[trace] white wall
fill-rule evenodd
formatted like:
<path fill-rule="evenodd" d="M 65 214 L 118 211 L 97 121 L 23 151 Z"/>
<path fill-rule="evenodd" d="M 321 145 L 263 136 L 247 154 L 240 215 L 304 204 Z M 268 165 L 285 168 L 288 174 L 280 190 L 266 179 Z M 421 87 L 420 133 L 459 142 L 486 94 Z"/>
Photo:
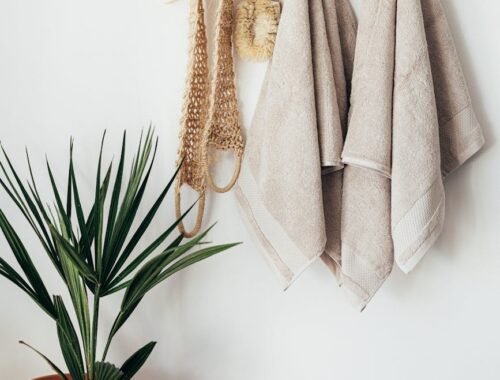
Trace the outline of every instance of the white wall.
<path fill-rule="evenodd" d="M 327 269 L 317 262 L 287 293 L 282 292 L 243 224 L 233 195 L 210 197 L 206 222 L 220 221 L 211 237 L 214 242 L 244 241 L 244 246 L 184 272 L 154 291 L 124 328 L 110 358 L 118 362 L 148 340 L 160 341 L 140 379 L 197 380 L 423 380 L 495 380 L 500 378 L 500 148 L 496 143 L 500 135 L 500 3 L 496 0 L 444 0 L 479 116 L 489 142 L 483 152 L 447 181 L 447 224 L 440 240 L 414 273 L 407 277 L 396 271 L 362 315 L 351 309 Z M 104 129 L 108 129 L 107 158 L 117 151 L 122 130 L 127 129 L 133 138 L 152 120 L 160 137 L 160 152 L 148 203 L 173 171 L 186 62 L 187 0 L 179 0 L 168 7 L 158 0 L 1 0 L 0 5 L 0 138 L 18 165 L 24 165 L 24 145 L 29 146 L 37 172 L 44 172 L 43 159 L 46 151 L 58 176 L 65 177 L 68 139 L 75 136 L 77 167 L 82 187 L 90 195 L 99 140 Z M 26 379 L 49 372 L 44 363 L 17 343 L 18 338 L 27 340 L 60 362 L 53 324 L 15 288 L 0 279 L 0 379 Z M 240 62 L 238 69 L 240 94 L 245 124 L 249 125 L 265 66 Z M 11 216 L 55 293 L 61 287 L 42 251 L 4 195 L 0 196 L 0 207 Z M 173 219 L 173 202 L 168 203 L 150 237 Z M 119 300 L 114 298 L 103 310 L 104 325 L 108 327 Z M 3 237 L 0 241 L 1 257 L 10 257 Z"/>

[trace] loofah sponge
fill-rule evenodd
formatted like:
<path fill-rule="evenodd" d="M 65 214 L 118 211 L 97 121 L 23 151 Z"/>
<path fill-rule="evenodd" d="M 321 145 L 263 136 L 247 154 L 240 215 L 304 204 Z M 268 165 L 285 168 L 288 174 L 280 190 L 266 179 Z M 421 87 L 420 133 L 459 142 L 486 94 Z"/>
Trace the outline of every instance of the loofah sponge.
<path fill-rule="evenodd" d="M 270 0 L 243 0 L 239 5 L 236 13 L 235 28 L 235 45 L 239 56 L 243 59 L 262 61 L 269 60 L 272 56 L 276 39 L 278 28 L 281 9 L 279 1 Z"/>

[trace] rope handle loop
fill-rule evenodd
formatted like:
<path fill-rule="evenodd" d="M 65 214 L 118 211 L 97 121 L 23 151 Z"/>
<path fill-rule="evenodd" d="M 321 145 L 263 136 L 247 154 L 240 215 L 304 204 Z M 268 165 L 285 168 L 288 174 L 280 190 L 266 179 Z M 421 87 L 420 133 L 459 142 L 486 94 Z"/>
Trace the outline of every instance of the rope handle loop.
<path fill-rule="evenodd" d="M 238 179 L 241 169 L 242 158 L 242 154 L 234 151 L 235 155 L 235 166 L 232 178 L 226 186 L 222 187 L 217 186 L 214 181 L 210 172 L 209 164 L 206 165 L 206 174 L 207 182 L 210 188 L 214 191 L 218 193 L 225 193 L 232 189 L 236 183 Z"/>
<path fill-rule="evenodd" d="M 200 194 L 197 216 L 194 228 L 190 231 L 186 231 L 183 221 L 181 220 L 178 225 L 178 228 L 181 234 L 183 234 L 185 238 L 192 238 L 198 234 L 201 229 L 204 212 L 205 206 L 206 195 L 205 191 L 201 191 L 197 193 Z M 178 220 L 182 217 L 181 204 L 181 185 L 180 181 L 177 181 L 175 196 L 175 200 L 176 216 Z"/>

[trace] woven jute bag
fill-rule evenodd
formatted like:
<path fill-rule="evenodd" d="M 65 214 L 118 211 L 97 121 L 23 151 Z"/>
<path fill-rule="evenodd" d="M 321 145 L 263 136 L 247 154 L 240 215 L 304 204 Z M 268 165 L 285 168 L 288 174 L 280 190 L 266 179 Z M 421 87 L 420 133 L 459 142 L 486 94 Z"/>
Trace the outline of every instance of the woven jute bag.
<path fill-rule="evenodd" d="M 233 21 L 233 0 L 220 0 L 216 21 L 215 60 L 213 80 L 209 80 L 210 76 L 204 6 L 203 0 L 193 0 L 191 11 L 191 45 L 183 116 L 181 122 L 180 145 L 177 164 L 182 165 L 176 182 L 176 218 L 182 218 L 181 203 L 181 187 L 185 184 L 193 188 L 199 195 L 197 218 L 193 230 L 187 232 L 183 222 L 179 222 L 179 229 L 184 236 L 193 237 L 200 231 L 204 213 L 207 187 L 219 193 L 228 192 L 235 184 L 239 175 L 244 147 L 244 140 L 241 129 L 239 108 L 235 82 L 232 35 Z M 233 175 L 228 184 L 222 187 L 215 184 L 210 168 L 214 160 L 213 155 L 216 150 L 233 151 L 235 156 L 235 167 Z"/>

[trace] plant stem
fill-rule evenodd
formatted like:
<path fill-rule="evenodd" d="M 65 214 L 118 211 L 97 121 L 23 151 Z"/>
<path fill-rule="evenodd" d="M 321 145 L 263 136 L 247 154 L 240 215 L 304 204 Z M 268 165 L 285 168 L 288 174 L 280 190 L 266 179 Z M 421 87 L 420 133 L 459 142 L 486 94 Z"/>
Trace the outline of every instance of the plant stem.
<path fill-rule="evenodd" d="M 97 346 L 98 324 L 99 318 L 100 296 L 100 285 L 97 285 L 94 295 L 94 299 L 93 316 L 92 325 L 91 348 L 91 353 L 90 364 L 88 376 L 89 380 L 97 380 L 95 376 L 95 370 L 96 354 Z"/>
<path fill-rule="evenodd" d="M 105 360 L 110 346 L 111 340 L 108 340 L 107 344 L 106 342 L 106 346 L 105 349 L 103 353 L 102 359 L 103 363 Z"/>

